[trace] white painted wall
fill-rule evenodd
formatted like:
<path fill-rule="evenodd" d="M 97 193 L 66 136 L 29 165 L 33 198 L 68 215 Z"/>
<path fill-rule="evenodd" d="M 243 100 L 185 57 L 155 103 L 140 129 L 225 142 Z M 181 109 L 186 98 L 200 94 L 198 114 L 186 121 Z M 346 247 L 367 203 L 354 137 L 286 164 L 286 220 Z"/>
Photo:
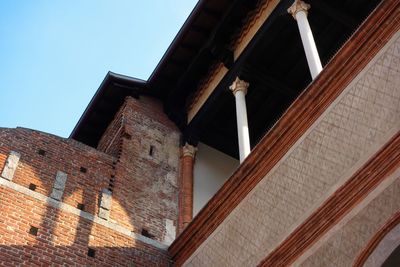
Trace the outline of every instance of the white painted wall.
<path fill-rule="evenodd" d="M 194 184 L 193 215 L 195 216 L 200 210 L 239 166 L 239 161 L 202 143 L 199 143 L 194 166 Z"/>

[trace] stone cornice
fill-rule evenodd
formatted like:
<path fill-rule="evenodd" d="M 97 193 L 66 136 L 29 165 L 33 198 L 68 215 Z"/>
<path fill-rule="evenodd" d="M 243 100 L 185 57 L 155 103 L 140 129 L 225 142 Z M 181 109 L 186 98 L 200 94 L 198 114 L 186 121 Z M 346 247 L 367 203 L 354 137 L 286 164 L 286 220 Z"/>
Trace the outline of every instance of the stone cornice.
<path fill-rule="evenodd" d="M 190 256 L 224 220 L 232 211 L 275 165 L 318 118 L 332 103 L 361 70 L 366 66 L 371 59 L 387 42 L 400 27 L 400 0 L 388 0 L 380 4 L 342 48 L 319 75 L 290 107 L 273 128 L 260 142 L 242 164 L 217 193 L 199 213 L 170 247 L 169 251 L 177 266 L 183 264 Z M 296 248 L 295 243 L 290 243 L 288 247 Z M 298 257 L 296 253 L 292 256 L 290 257 Z M 286 259 L 291 262 L 294 258 Z"/>

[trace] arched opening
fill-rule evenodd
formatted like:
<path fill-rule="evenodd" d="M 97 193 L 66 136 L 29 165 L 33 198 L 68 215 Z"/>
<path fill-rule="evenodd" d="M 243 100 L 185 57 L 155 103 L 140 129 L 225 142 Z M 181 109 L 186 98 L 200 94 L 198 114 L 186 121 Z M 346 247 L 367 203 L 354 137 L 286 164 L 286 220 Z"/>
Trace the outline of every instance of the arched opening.
<path fill-rule="evenodd" d="M 399 266 L 400 266 L 400 245 L 398 245 L 395 249 L 390 255 L 384 262 L 382 265 L 382 267 Z"/>
<path fill-rule="evenodd" d="M 363 266 L 367 267 L 371 266 L 380 266 L 385 267 L 396 266 L 400 266 L 400 212 L 396 212 L 373 237 L 368 243 L 358 257 L 353 266 L 356 267 Z"/>

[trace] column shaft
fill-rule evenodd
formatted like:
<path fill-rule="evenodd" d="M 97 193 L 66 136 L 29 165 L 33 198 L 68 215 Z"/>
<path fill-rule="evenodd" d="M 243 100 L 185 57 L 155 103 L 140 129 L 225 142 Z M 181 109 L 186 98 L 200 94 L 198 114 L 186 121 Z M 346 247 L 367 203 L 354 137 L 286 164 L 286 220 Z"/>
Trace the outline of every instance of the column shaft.
<path fill-rule="evenodd" d="M 235 97 L 236 107 L 238 137 L 240 162 L 241 164 L 248 155 L 249 155 L 250 151 L 250 144 L 248 124 L 247 117 L 247 112 L 245 95 L 246 95 L 249 84 L 247 82 L 240 80 L 238 76 L 229 88 L 233 93 Z"/>
<path fill-rule="evenodd" d="M 313 79 L 322 71 L 322 66 L 316 46 L 310 26 L 308 21 L 306 12 L 300 11 L 295 14 L 297 23 L 300 33 L 307 60 L 311 75 Z"/>
<path fill-rule="evenodd" d="M 239 150 L 240 162 L 243 162 L 245 158 L 249 155 L 250 151 L 250 144 L 248 124 L 247 115 L 247 111 L 245 97 L 245 92 L 240 90 L 234 93 L 235 97 L 236 106 L 237 124 L 238 134 Z"/>
<path fill-rule="evenodd" d="M 302 42 L 305 52 L 309 68 L 313 79 L 322 71 L 322 66 L 316 46 L 312 32 L 307 18 L 308 10 L 310 9 L 310 5 L 300 0 L 295 0 L 291 7 L 288 9 L 288 13 L 289 13 L 294 17 L 297 22 Z"/>
<path fill-rule="evenodd" d="M 179 208 L 178 229 L 178 233 L 182 232 L 186 226 L 190 223 L 193 217 L 193 180 L 194 176 L 193 173 L 194 163 L 194 159 L 196 148 L 190 145 L 186 144 L 182 149 L 181 166 L 180 180 L 179 187 Z"/>

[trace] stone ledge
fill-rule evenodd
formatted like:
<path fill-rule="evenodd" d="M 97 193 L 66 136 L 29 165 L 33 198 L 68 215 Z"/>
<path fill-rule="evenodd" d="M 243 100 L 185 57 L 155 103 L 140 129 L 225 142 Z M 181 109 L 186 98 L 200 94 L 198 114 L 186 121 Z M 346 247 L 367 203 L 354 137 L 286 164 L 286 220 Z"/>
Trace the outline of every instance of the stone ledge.
<path fill-rule="evenodd" d="M 72 206 L 53 199 L 42 194 L 31 190 L 15 183 L 7 180 L 3 178 L 0 178 L 0 186 L 3 186 L 33 198 L 65 212 L 67 212 L 81 217 L 108 228 L 119 233 L 149 245 L 151 245 L 162 250 L 167 250 L 168 245 L 162 243 L 139 234 L 133 233 L 128 229 L 118 224 L 107 221 L 87 212 L 78 209 Z"/>

